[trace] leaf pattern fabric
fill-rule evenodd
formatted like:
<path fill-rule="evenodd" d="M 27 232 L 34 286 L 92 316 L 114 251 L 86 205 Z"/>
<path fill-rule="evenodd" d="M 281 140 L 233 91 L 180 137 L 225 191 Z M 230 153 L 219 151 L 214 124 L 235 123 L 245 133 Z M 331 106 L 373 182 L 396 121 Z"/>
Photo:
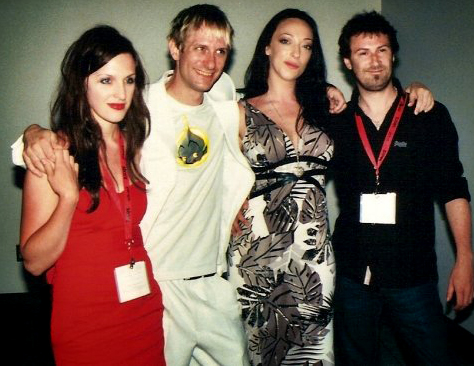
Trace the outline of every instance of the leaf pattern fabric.
<path fill-rule="evenodd" d="M 303 145 L 297 160 L 295 150 L 286 134 L 272 121 L 255 107 L 244 101 L 246 113 L 247 133 L 243 141 L 243 150 L 257 176 L 246 217 L 250 224 L 239 236 L 232 239 L 229 248 L 229 279 L 237 288 L 238 298 L 242 308 L 242 318 L 247 332 L 250 357 L 252 366 L 303 365 L 333 365 L 333 311 L 332 302 L 334 289 L 335 269 L 334 256 L 330 240 L 326 198 L 324 190 L 325 180 L 324 172 L 333 152 L 333 143 L 324 132 L 306 124 L 302 132 Z M 295 164 L 302 166 L 306 173 L 299 178 L 292 174 Z"/>

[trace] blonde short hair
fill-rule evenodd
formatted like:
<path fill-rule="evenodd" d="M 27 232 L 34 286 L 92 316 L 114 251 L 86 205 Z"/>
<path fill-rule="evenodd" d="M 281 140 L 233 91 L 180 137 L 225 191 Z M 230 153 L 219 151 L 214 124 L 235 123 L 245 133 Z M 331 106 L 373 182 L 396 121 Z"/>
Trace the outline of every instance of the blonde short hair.
<path fill-rule="evenodd" d="M 198 4 L 185 9 L 178 13 L 171 23 L 171 28 L 167 39 L 174 41 L 177 47 L 181 49 L 185 42 L 189 30 L 196 30 L 206 26 L 212 34 L 221 37 L 225 39 L 228 47 L 231 48 L 234 31 L 225 13 L 218 7 L 214 5 L 204 4 Z"/>

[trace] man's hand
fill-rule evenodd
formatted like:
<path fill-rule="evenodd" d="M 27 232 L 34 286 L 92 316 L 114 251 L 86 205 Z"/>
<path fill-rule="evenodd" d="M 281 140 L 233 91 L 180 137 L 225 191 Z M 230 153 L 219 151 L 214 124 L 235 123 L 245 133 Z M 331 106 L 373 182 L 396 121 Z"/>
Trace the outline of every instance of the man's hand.
<path fill-rule="evenodd" d="M 473 257 L 472 248 L 471 211 L 469 202 L 464 198 L 458 198 L 450 201 L 445 204 L 446 214 L 456 247 L 456 261 L 451 274 L 449 281 L 447 293 L 447 300 L 452 301 L 455 295 L 456 301 L 454 309 L 457 311 L 461 310 L 467 306 L 472 302 L 474 293 Z"/>
<path fill-rule="evenodd" d="M 59 138 L 55 133 L 38 125 L 30 125 L 24 132 L 23 140 L 24 144 L 24 150 L 22 155 L 27 168 L 34 174 L 39 177 L 41 177 L 43 173 L 46 173 L 43 161 L 47 159 L 54 163 L 55 157 L 54 149 L 63 149 L 67 148 L 67 143 Z"/>
<path fill-rule="evenodd" d="M 434 99 L 433 95 L 429 89 L 423 84 L 419 82 L 412 82 L 405 90 L 409 95 L 409 101 L 408 106 L 412 106 L 416 104 L 414 114 L 416 115 L 422 112 L 427 112 L 433 108 L 434 104 Z"/>
<path fill-rule="evenodd" d="M 241 234 L 242 232 L 242 225 L 247 227 L 251 224 L 250 223 L 245 217 L 245 212 L 248 208 L 248 200 L 245 200 L 245 201 L 239 211 L 233 223 L 232 227 L 231 232 L 233 236 L 237 236 Z"/>
<path fill-rule="evenodd" d="M 471 304 L 473 299 L 474 293 L 473 264 L 472 259 L 464 258 L 460 260 L 457 260 L 453 268 L 450 278 L 447 293 L 447 300 L 448 302 L 452 300 L 455 293 L 456 301 L 454 308 L 456 311 L 460 311 Z"/>
<path fill-rule="evenodd" d="M 327 98 L 329 99 L 330 105 L 329 112 L 332 114 L 337 114 L 343 111 L 347 106 L 347 104 L 343 94 L 339 89 L 333 86 L 328 86 L 327 89 Z"/>

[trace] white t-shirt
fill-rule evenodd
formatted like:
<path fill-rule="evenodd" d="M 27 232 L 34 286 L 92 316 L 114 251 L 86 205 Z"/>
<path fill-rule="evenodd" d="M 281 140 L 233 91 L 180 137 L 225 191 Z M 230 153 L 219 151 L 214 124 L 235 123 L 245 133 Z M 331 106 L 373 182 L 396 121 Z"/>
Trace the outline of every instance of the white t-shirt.
<path fill-rule="evenodd" d="M 203 103 L 198 106 L 183 105 L 167 94 L 167 103 L 175 130 L 175 141 L 167 141 L 168 145 L 160 148 L 172 149 L 177 167 L 176 183 L 161 211 L 153 229 L 160 233 L 157 244 L 158 256 L 154 256 L 154 265 L 158 270 L 160 280 L 190 277 L 215 272 L 219 247 L 222 198 L 222 188 L 224 133 L 218 121 L 213 108 L 208 102 L 206 95 Z"/>

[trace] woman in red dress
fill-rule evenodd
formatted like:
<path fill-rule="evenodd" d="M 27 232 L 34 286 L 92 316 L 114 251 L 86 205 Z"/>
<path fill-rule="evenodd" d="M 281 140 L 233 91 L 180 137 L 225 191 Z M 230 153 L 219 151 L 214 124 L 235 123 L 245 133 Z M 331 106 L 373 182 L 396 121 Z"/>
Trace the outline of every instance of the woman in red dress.
<path fill-rule="evenodd" d="M 48 281 L 52 286 L 53 307 L 51 325 L 52 346 L 57 365 L 164 365 L 161 294 L 157 283 L 153 278 L 151 263 L 144 248 L 140 230 L 138 225 L 146 209 L 145 179 L 139 170 L 139 152 L 145 138 L 150 116 L 141 95 L 147 79 L 138 55 L 130 41 L 109 26 L 98 26 L 87 31 L 69 48 L 62 63 L 62 76 L 51 116 L 52 129 L 66 142 L 68 149 L 54 149 L 54 162 L 42 160 L 46 173 L 40 177 L 28 171 L 24 182 L 21 233 L 21 248 L 26 269 L 36 276 L 46 271 Z"/>

